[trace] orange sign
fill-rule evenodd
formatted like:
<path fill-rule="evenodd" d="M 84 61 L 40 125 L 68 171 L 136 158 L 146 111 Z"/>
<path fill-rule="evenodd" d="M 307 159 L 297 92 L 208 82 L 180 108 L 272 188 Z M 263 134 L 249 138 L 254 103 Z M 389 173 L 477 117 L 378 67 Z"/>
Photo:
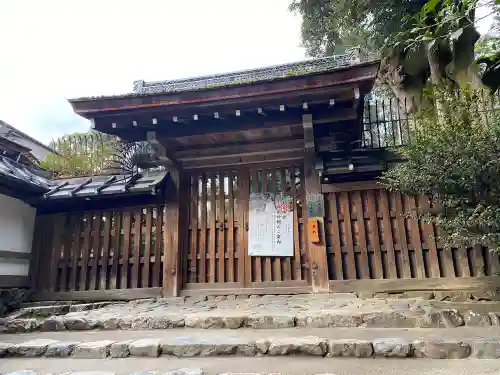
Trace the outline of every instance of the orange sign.
<path fill-rule="evenodd" d="M 320 242 L 318 220 L 315 218 L 312 218 L 308 219 L 308 237 L 309 241 L 315 243 Z"/>

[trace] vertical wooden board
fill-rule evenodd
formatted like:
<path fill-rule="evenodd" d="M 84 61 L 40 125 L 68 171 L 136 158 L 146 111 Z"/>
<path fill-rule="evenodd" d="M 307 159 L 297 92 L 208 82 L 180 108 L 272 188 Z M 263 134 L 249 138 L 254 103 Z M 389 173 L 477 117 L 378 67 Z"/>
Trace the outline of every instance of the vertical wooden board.
<path fill-rule="evenodd" d="M 35 218 L 35 226 L 33 238 L 32 252 L 32 256 L 30 258 L 29 272 L 30 282 L 30 289 L 36 291 L 40 290 L 40 286 L 38 282 L 39 269 L 39 265 L 41 257 L 43 253 L 43 244 L 44 220 L 43 216 L 37 215 Z"/>
<path fill-rule="evenodd" d="M 282 280 L 292 280 L 292 278 L 291 257 L 284 257 L 282 261 L 283 273 Z M 281 180 L 280 191 L 284 193 L 290 192 L 290 187 L 288 183 L 287 169 L 281 167 L 280 172 Z M 295 247 L 295 242 L 294 245 Z"/>
<path fill-rule="evenodd" d="M 262 281 L 262 261 L 261 257 L 249 257 L 249 261 L 255 264 L 255 278 L 251 281 L 260 282 Z M 252 170 L 251 173 L 252 193 L 259 193 L 259 174 L 257 170 Z M 248 255 L 248 251 L 247 247 L 245 251 Z M 247 207 L 247 211 L 249 209 L 248 205 Z M 248 247 L 248 242 L 247 245 Z"/>
<path fill-rule="evenodd" d="M 458 249 L 457 250 L 458 262 L 460 270 L 460 277 L 469 277 L 471 276 L 469 266 L 469 264 L 467 252 L 467 248 L 466 247 L 462 247 Z"/>
<path fill-rule="evenodd" d="M 131 211 L 127 210 L 127 211 L 123 213 L 123 250 L 121 260 L 121 267 L 120 288 L 124 289 L 128 288 L 129 282 L 129 269 L 130 247 L 131 225 Z"/>
<path fill-rule="evenodd" d="M 342 250 L 340 240 L 340 230 L 338 217 L 337 200 L 337 196 L 335 192 L 327 194 L 329 211 L 330 215 L 330 219 L 332 223 L 332 234 L 331 243 L 333 251 L 335 262 L 334 266 L 335 270 L 336 280 L 343 280 Z"/>
<path fill-rule="evenodd" d="M 483 255 L 482 246 L 480 245 L 476 245 L 473 247 L 472 256 L 472 260 L 474 272 L 474 276 L 477 277 L 482 276 L 486 276 L 487 274 L 484 260 Z"/>
<path fill-rule="evenodd" d="M 102 213 L 99 211 L 93 213 L 94 220 L 93 218 L 92 235 L 91 233 L 92 240 L 91 263 L 89 283 L 89 290 L 94 290 L 98 288 L 97 281 L 98 269 L 98 265 L 100 254 L 100 234 L 102 219 Z"/>
<path fill-rule="evenodd" d="M 235 263 L 234 258 L 235 254 L 234 243 L 234 198 L 233 187 L 234 175 L 231 171 L 228 174 L 228 201 L 227 238 L 228 265 L 227 270 L 228 282 L 235 282 Z M 242 258 L 239 259 L 242 260 Z"/>
<path fill-rule="evenodd" d="M 489 275 L 492 276 L 500 276 L 500 263 L 498 254 L 496 251 L 486 250 L 486 255 L 489 259 L 488 258 L 489 270 Z"/>
<path fill-rule="evenodd" d="M 434 231 L 434 226 L 432 223 L 428 223 L 423 220 L 422 226 L 423 230 L 424 237 L 424 241 L 429 249 L 429 257 L 428 257 L 430 264 L 429 263 L 430 277 L 433 278 L 437 278 L 441 276 L 440 273 L 439 263 L 437 249 L 436 239 Z M 420 207 L 423 212 L 427 212 L 430 208 L 430 203 L 428 198 L 424 196 L 420 196 Z"/>
<path fill-rule="evenodd" d="M 380 240 L 379 231 L 378 220 L 375 202 L 375 197 L 374 190 L 367 190 L 367 209 L 371 226 L 371 230 L 370 235 L 373 252 L 373 276 L 375 279 L 379 279 L 383 278 L 383 267 L 381 250 L 380 245 Z"/>
<path fill-rule="evenodd" d="M 272 281 L 271 258 L 272 257 L 267 256 L 263 258 L 263 281 Z M 261 177 L 262 187 L 262 191 L 264 194 L 269 192 L 269 181 L 270 173 L 272 173 L 272 170 L 263 169 L 262 172 Z"/>
<path fill-rule="evenodd" d="M 209 283 L 216 283 L 216 245 L 216 230 L 217 232 L 216 223 L 216 175 L 212 174 L 210 177 L 211 182 L 210 197 L 210 217 L 209 223 L 210 243 L 209 256 L 210 254 L 209 265 Z"/>
<path fill-rule="evenodd" d="M 206 275 L 207 243 L 207 180 L 204 174 L 200 176 L 201 180 L 201 216 L 200 218 L 201 222 L 201 226 L 199 248 L 200 259 L 199 272 L 199 283 L 206 283 Z"/>
<path fill-rule="evenodd" d="M 353 241 L 352 230 L 352 223 L 350 209 L 350 201 L 349 196 L 347 192 L 341 192 L 340 199 L 341 203 L 341 207 L 343 218 L 344 232 L 346 237 L 347 257 L 347 273 L 348 279 L 352 280 L 357 278 L 356 269 L 356 264 Z"/>
<path fill-rule="evenodd" d="M 379 189 L 380 199 L 380 205 L 382 212 L 383 231 L 384 245 L 386 250 L 388 275 L 390 279 L 397 279 L 396 260 L 394 248 L 394 243 L 392 233 L 392 229 L 388 197 L 388 191 L 385 189 Z"/>
<path fill-rule="evenodd" d="M 69 290 L 73 291 L 77 290 L 78 282 L 78 264 L 81 258 L 81 235 L 83 218 L 83 214 L 79 213 L 75 215 L 74 236 L 73 241 L 71 247 L 71 270 L 69 286 Z"/>
<path fill-rule="evenodd" d="M 141 243 L 142 218 L 142 208 L 139 208 L 134 211 L 134 218 L 135 216 L 134 224 L 132 229 L 134 238 L 133 254 L 132 273 L 131 288 L 140 288 L 139 269 L 141 261 L 140 251 Z"/>
<path fill-rule="evenodd" d="M 272 280 L 275 281 L 282 281 L 282 277 L 281 272 L 282 265 L 281 264 L 282 262 L 280 257 L 272 257 L 274 258 L 269 257 L 270 262 L 271 260 L 272 266 Z M 277 177 L 277 170 L 275 169 L 271 169 L 273 170 L 270 170 L 271 175 L 270 180 L 270 185 L 269 189 L 272 194 L 277 194 L 278 192 Z"/>
<path fill-rule="evenodd" d="M 69 264 L 72 256 L 71 251 L 72 242 L 75 235 L 75 228 L 77 219 L 75 214 L 69 215 L 69 222 L 66 222 L 65 230 L 63 247 L 63 251 L 60 264 L 61 272 L 61 276 L 59 280 L 59 284 L 58 291 L 66 291 L 68 286 L 68 275 L 70 271 Z"/>
<path fill-rule="evenodd" d="M 154 229 L 155 231 L 155 240 L 154 255 L 155 261 L 153 266 L 152 275 L 152 287 L 160 287 L 161 269 L 162 247 L 163 239 L 162 241 L 163 213 L 163 206 L 158 205 L 156 208 L 156 217 Z"/>
<path fill-rule="evenodd" d="M 366 237 L 366 232 L 364 218 L 364 214 L 361 195 L 360 191 L 356 191 L 353 193 L 354 197 L 354 203 L 356 207 L 357 215 L 357 220 L 359 236 L 359 244 L 361 252 L 360 255 L 360 279 L 370 279 L 368 252 Z"/>
<path fill-rule="evenodd" d="M 410 229 L 411 236 L 410 236 L 412 244 L 415 249 L 416 267 L 415 273 L 416 277 L 420 279 L 426 277 L 424 259 L 422 245 L 422 240 L 420 235 L 420 231 L 418 219 L 417 197 L 413 196 L 405 196 L 411 216 L 409 219 Z"/>
<path fill-rule="evenodd" d="M 239 260 L 238 265 L 238 270 L 240 277 L 240 279 L 245 287 L 250 287 L 252 280 L 252 260 L 248 255 L 248 235 L 249 205 L 250 181 L 250 172 L 247 168 L 238 170 L 238 187 L 237 192 L 238 206 L 237 216 L 239 221 L 238 236 L 238 256 Z"/>
<path fill-rule="evenodd" d="M 145 288 L 149 287 L 150 272 L 151 266 L 151 242 L 153 226 L 152 223 L 153 219 L 152 215 L 153 215 L 151 206 L 146 208 L 145 215 L 145 234 L 144 261 L 142 276 L 142 287 Z"/>
<path fill-rule="evenodd" d="M 54 226 L 52 246 L 51 257 L 49 261 L 50 262 L 49 285 L 49 291 L 56 291 L 57 277 L 59 273 L 58 269 L 61 257 L 61 253 L 64 240 L 65 228 L 65 222 L 66 218 L 65 214 L 57 214 L 54 219 Z"/>
<path fill-rule="evenodd" d="M 108 266 L 110 250 L 111 238 L 111 226 L 112 212 L 108 211 L 104 213 L 104 221 L 103 240 L 102 238 L 103 247 L 102 245 L 103 250 L 101 262 L 101 272 L 99 280 L 100 284 L 99 289 L 104 290 L 108 288 L 109 282 Z"/>
<path fill-rule="evenodd" d="M 93 213 L 89 212 L 85 213 L 83 227 L 84 225 L 83 238 L 82 259 L 82 263 L 80 275 L 80 285 L 79 290 L 82 291 L 87 290 L 88 281 L 87 276 L 89 273 L 89 261 L 91 242 L 91 238 L 90 238 L 92 226 L 93 219 Z"/>
<path fill-rule="evenodd" d="M 219 178 L 219 202 L 218 206 L 219 210 L 219 227 L 217 228 L 218 232 L 218 253 L 219 257 L 218 278 L 218 283 L 225 283 L 225 256 L 226 252 L 225 245 L 225 176 L 222 172 L 218 174 Z"/>
<path fill-rule="evenodd" d="M 190 268 L 190 283 L 197 283 L 197 261 L 198 233 L 198 186 L 199 180 L 197 175 L 192 175 L 190 182 L 190 209 L 189 213 L 190 217 L 191 237 L 190 249 L 191 259 L 189 266 Z"/>
<path fill-rule="evenodd" d="M 296 187 L 296 168 L 291 166 L 290 171 L 290 177 L 291 189 L 293 204 L 292 203 L 293 211 L 293 226 L 294 246 L 293 269 L 293 276 L 294 280 L 302 280 L 301 248 L 299 233 L 299 225 L 298 208 L 297 201 L 299 197 Z"/>
<path fill-rule="evenodd" d="M 401 248 L 402 262 L 402 278 L 411 278 L 410 261 L 408 247 L 406 230 L 405 223 L 403 202 L 402 201 L 403 197 L 401 193 L 397 192 L 399 193 L 394 193 L 395 204 L 396 214 L 397 215 L 396 219 L 398 231 L 398 235 L 399 241 Z"/>
<path fill-rule="evenodd" d="M 119 278 L 118 269 L 121 258 L 121 250 L 120 243 L 122 227 L 122 211 L 113 211 L 114 220 L 114 224 L 112 242 L 112 247 L 113 251 L 112 262 L 109 284 L 110 289 L 117 289 L 119 282 Z"/>

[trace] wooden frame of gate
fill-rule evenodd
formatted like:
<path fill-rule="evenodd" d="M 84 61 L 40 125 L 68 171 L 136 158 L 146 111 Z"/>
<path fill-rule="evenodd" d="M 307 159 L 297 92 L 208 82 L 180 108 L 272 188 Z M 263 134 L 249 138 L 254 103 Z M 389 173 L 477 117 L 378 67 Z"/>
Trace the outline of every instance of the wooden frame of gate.
<path fill-rule="evenodd" d="M 304 193 L 303 184 L 303 167 L 298 159 L 287 162 L 264 164 L 234 168 L 229 167 L 200 172 L 193 172 L 189 178 L 189 212 L 187 225 L 189 229 L 185 243 L 182 276 L 184 281 L 181 293 L 185 295 L 200 294 L 243 294 L 267 293 L 271 294 L 302 293 L 310 291 L 308 283 L 308 259 L 305 247 L 303 212 Z M 286 191 L 293 197 L 294 228 L 293 226 L 294 250 L 292 257 L 249 257 L 248 252 L 248 201 L 250 192 L 276 193 Z"/>

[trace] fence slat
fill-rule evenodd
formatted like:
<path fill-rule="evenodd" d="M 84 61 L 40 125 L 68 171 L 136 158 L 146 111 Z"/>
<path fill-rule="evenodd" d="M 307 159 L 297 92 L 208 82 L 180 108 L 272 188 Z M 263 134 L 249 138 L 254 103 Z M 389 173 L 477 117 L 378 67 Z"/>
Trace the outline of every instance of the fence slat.
<path fill-rule="evenodd" d="M 112 212 L 104 212 L 104 220 L 103 243 L 102 266 L 101 268 L 100 283 L 99 289 L 106 290 L 108 285 L 108 266 L 110 245 L 111 225 Z"/>
<path fill-rule="evenodd" d="M 162 253 L 162 249 L 163 235 L 162 231 L 163 225 L 163 206 L 158 205 L 156 208 L 155 233 L 155 262 L 153 267 L 152 284 L 153 287 L 160 287 L 160 280 L 162 280 L 161 274 L 162 272 L 161 261 Z"/>
<path fill-rule="evenodd" d="M 248 256 L 248 233 L 246 229 L 248 224 L 249 216 L 249 209 L 250 177 L 250 172 L 246 169 L 242 169 L 238 171 L 238 182 L 236 194 L 238 203 L 238 209 L 236 213 L 240 223 L 238 230 L 238 242 L 237 246 L 238 256 L 238 270 L 241 280 L 245 286 L 251 285 L 252 279 L 252 258 Z"/>
<path fill-rule="evenodd" d="M 360 279 L 369 279 L 370 277 L 369 264 L 367 244 L 364 218 L 364 214 L 361 195 L 360 191 L 356 191 L 354 194 L 354 203 L 356 208 L 357 218 L 357 223 L 359 235 L 359 240 L 361 249 L 360 266 Z"/>
<path fill-rule="evenodd" d="M 197 280 L 197 276 L 198 272 L 197 267 L 197 257 L 198 235 L 198 176 L 191 176 L 190 197 L 190 213 L 191 241 L 190 245 L 191 249 L 190 276 L 190 282 L 195 283 Z"/>
<path fill-rule="evenodd" d="M 424 241 L 428 244 L 429 252 L 429 261 L 430 277 L 437 278 L 441 276 L 440 273 L 439 262 L 438 258 L 436 240 L 434 232 L 434 224 L 423 221 L 423 226 L 425 235 Z M 428 198 L 424 196 L 420 196 L 420 206 L 423 212 L 427 212 L 430 208 L 430 203 Z"/>
<path fill-rule="evenodd" d="M 405 220 L 403 216 L 404 209 L 403 208 L 402 201 L 403 197 L 401 193 L 394 193 L 395 204 L 395 208 L 397 213 L 396 221 L 397 225 L 397 231 L 400 245 L 402 250 L 401 253 L 401 260 L 402 278 L 411 278 L 410 262 L 405 224 Z"/>
<path fill-rule="evenodd" d="M 152 207 L 147 207 L 145 215 L 145 240 L 144 257 L 144 261 L 142 275 L 142 282 L 141 287 L 145 288 L 149 287 L 150 274 L 151 258 L 151 251 L 152 225 Z"/>
<path fill-rule="evenodd" d="M 76 220 L 74 228 L 75 233 L 74 234 L 74 240 L 71 249 L 71 275 L 69 287 L 69 290 L 77 290 L 78 284 L 78 263 L 80 259 L 81 255 L 81 235 L 83 215 L 76 216 Z"/>
<path fill-rule="evenodd" d="M 388 270 L 388 274 L 389 278 L 397 278 L 396 261 L 394 249 L 394 243 L 392 233 L 392 228 L 391 224 L 389 207 L 388 198 L 388 192 L 383 189 L 379 190 L 380 196 L 380 203 L 382 211 L 383 219 L 383 234 L 384 242 L 387 253 L 386 265 Z"/>
<path fill-rule="evenodd" d="M 92 236 L 91 234 L 92 240 L 91 263 L 89 285 L 89 290 L 93 290 L 97 289 L 98 262 L 100 254 L 100 231 L 102 220 L 101 216 L 101 212 L 93 212 L 93 219 Z"/>
<path fill-rule="evenodd" d="M 284 257 L 283 261 L 282 259 L 283 275 L 282 280 L 292 280 L 291 257 Z M 281 167 L 280 172 L 280 190 L 283 194 L 285 198 L 286 197 L 285 193 L 290 191 L 287 181 L 286 169 Z"/>
<path fill-rule="evenodd" d="M 421 239 L 417 213 L 417 198 L 413 196 L 407 196 L 404 198 L 408 200 L 408 207 L 412 216 L 409 218 L 410 226 L 411 240 L 412 244 L 415 249 L 416 269 L 416 277 L 421 279 L 426 277 L 425 272 L 425 267 L 422 246 L 422 239 Z"/>
<path fill-rule="evenodd" d="M 223 173 L 219 173 L 219 217 L 218 240 L 218 252 L 219 258 L 218 281 L 220 283 L 224 283 L 225 281 L 225 224 L 225 177 Z"/>
<path fill-rule="evenodd" d="M 129 268 L 130 246 L 131 224 L 131 211 L 127 211 L 123 213 L 123 243 L 122 260 L 120 282 L 120 288 L 123 289 L 128 288 L 129 282 Z"/>
<path fill-rule="evenodd" d="M 373 248 L 373 257 L 372 262 L 373 276 L 375 279 L 379 279 L 383 278 L 383 266 L 381 250 L 380 245 L 380 240 L 378 220 L 375 204 L 375 197 L 374 190 L 367 190 L 367 209 L 371 226 L 371 230 L 370 234 L 371 244 Z"/>
<path fill-rule="evenodd" d="M 301 248 L 300 243 L 299 231 L 298 208 L 297 201 L 299 196 L 297 192 L 296 185 L 296 171 L 294 166 L 290 170 L 290 178 L 292 198 L 293 220 L 294 251 L 293 266 L 294 280 L 302 280 Z"/>
<path fill-rule="evenodd" d="M 80 275 L 80 286 L 79 290 L 83 291 L 88 289 L 87 288 L 88 279 L 87 281 L 89 257 L 91 242 L 90 238 L 92 222 L 93 214 L 91 213 L 86 213 L 84 217 L 84 233 L 82 253 L 82 265 Z"/>
<path fill-rule="evenodd" d="M 132 278 L 131 282 L 132 288 L 136 287 L 140 287 L 139 271 L 140 259 L 141 236 L 142 222 L 142 208 L 134 210 L 134 222 L 133 229 L 134 238 L 133 255 L 132 274 Z"/>
<path fill-rule="evenodd" d="M 210 221 L 209 225 L 210 241 L 210 246 L 209 255 L 210 253 L 209 278 L 211 284 L 216 282 L 216 231 L 217 230 L 216 225 L 216 175 L 212 174 L 210 177 L 211 181 L 210 200 Z"/>
<path fill-rule="evenodd" d="M 271 273 L 275 273 L 274 274 L 272 278 L 273 281 L 281 281 L 282 279 L 281 269 L 282 267 L 282 262 L 281 257 L 269 257 L 272 264 L 272 268 L 274 272 Z M 277 179 L 277 171 L 278 170 L 274 169 L 269 172 L 271 172 L 270 183 L 270 188 L 269 186 L 270 191 L 275 197 L 278 192 Z"/>
<path fill-rule="evenodd" d="M 272 281 L 271 259 L 271 257 L 267 256 L 263 258 L 263 281 Z M 262 192 L 265 194 L 269 192 L 268 179 L 269 176 L 272 171 L 273 170 L 269 170 L 266 169 L 262 170 L 261 178 L 262 186 Z"/>
<path fill-rule="evenodd" d="M 110 289 L 116 289 L 119 284 L 119 275 L 118 271 L 119 263 L 121 256 L 120 242 L 122 226 L 122 212 L 118 211 L 114 211 L 114 228 L 112 242 L 113 255 L 112 262 L 109 284 Z"/>
<path fill-rule="evenodd" d="M 199 283 L 206 283 L 206 262 L 207 240 L 207 182 L 206 175 L 202 173 L 201 178 L 201 228 L 200 237 L 199 252 L 200 256 L 199 275 Z"/>
<path fill-rule="evenodd" d="M 67 227 L 65 227 L 64 234 L 63 252 L 61 260 L 62 265 L 61 270 L 61 275 L 59 285 L 59 291 L 67 291 L 68 282 L 69 262 L 71 258 L 71 248 L 73 240 L 74 231 L 74 227 L 76 223 L 77 218 L 74 214 L 69 217 L 69 222 Z"/>
<path fill-rule="evenodd" d="M 56 291 L 57 278 L 59 273 L 58 268 L 59 263 L 61 256 L 61 251 L 63 243 L 63 236 L 65 225 L 65 214 L 56 214 L 54 222 L 53 237 L 51 253 L 52 255 L 50 260 L 49 287 L 49 291 L 53 292 Z"/>
<path fill-rule="evenodd" d="M 262 258 L 260 257 L 249 257 L 251 262 L 254 263 L 255 267 L 254 266 L 255 274 L 255 278 L 252 278 L 252 281 L 259 282 L 263 281 L 262 280 Z M 252 193 L 259 193 L 259 175 L 258 171 L 254 170 L 253 169 L 251 173 Z"/>
<path fill-rule="evenodd" d="M 352 225 L 350 209 L 350 202 L 349 197 L 347 192 L 341 192 L 341 207 L 343 218 L 343 222 L 345 237 L 346 245 L 348 250 L 347 259 L 347 275 L 348 279 L 357 279 L 356 268 L 356 263 L 354 249 L 352 231 Z"/>
<path fill-rule="evenodd" d="M 228 278 L 228 282 L 235 282 L 235 262 L 234 257 L 235 253 L 234 244 L 234 200 L 233 187 L 234 175 L 231 171 L 228 174 L 228 230 L 227 234 L 228 236 L 227 241 L 228 263 L 228 273 L 227 271 Z"/>

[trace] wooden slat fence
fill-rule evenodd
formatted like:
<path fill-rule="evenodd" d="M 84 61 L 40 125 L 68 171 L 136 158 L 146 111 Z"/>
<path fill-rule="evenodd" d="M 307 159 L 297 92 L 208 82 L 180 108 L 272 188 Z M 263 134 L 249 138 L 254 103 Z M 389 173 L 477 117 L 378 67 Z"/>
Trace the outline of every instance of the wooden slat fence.
<path fill-rule="evenodd" d="M 39 254 L 37 268 L 32 274 L 35 289 L 40 292 L 102 291 L 108 290 L 146 288 L 160 288 L 162 284 L 162 266 L 164 250 L 165 213 L 163 205 L 126 208 L 120 210 L 65 213 L 42 215 L 37 218 L 38 223 L 33 243 Z"/>
<path fill-rule="evenodd" d="M 437 235 L 435 226 L 415 217 L 416 210 L 428 208 L 431 203 L 426 197 L 407 196 L 380 188 L 349 190 L 325 193 L 326 215 L 326 240 L 330 280 L 395 279 L 415 279 L 496 276 L 500 274 L 499 255 L 480 247 L 444 249 L 442 244 L 436 240 Z"/>
<path fill-rule="evenodd" d="M 302 171 L 298 166 L 282 165 L 277 167 L 224 170 L 194 174 L 190 178 L 189 232 L 183 278 L 187 289 L 263 287 L 276 283 L 283 286 L 293 286 L 296 281 L 305 284 L 307 277 L 306 267 L 308 266 L 304 248 L 302 212 L 301 212 L 303 197 L 301 181 Z M 247 252 L 248 238 L 248 201 L 250 192 L 275 193 L 285 191 L 293 197 L 294 223 L 293 233 L 295 245 L 293 257 L 249 257 Z"/>

